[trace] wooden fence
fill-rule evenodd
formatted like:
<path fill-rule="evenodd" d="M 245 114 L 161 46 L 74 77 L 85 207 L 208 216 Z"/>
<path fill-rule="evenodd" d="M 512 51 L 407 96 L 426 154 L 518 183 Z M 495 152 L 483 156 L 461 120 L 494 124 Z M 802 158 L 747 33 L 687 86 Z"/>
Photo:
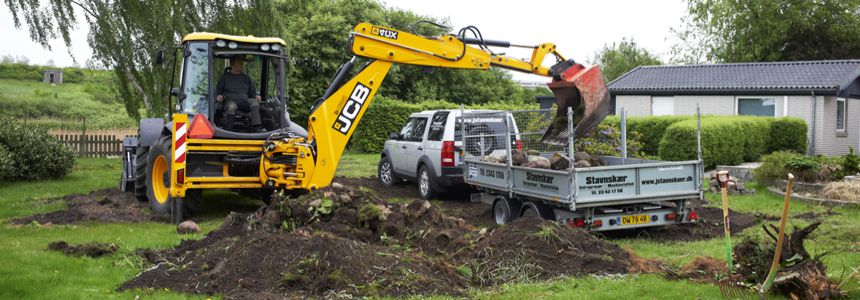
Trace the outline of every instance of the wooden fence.
<path fill-rule="evenodd" d="M 89 135 L 83 134 L 79 135 L 65 134 L 59 134 L 54 136 L 63 144 L 71 148 L 77 152 L 79 157 L 97 157 L 118 156 L 122 155 L 122 137 L 115 135 Z"/>

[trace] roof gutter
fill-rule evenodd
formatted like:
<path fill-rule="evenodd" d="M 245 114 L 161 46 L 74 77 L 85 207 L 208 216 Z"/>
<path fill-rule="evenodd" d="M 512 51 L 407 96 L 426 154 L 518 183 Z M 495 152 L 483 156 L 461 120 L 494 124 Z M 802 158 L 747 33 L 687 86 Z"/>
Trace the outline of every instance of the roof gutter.
<path fill-rule="evenodd" d="M 817 97 L 814 91 L 812 91 L 811 94 L 812 111 L 811 126 L 811 134 L 809 138 L 809 144 L 808 142 L 809 147 L 808 151 L 807 151 L 809 155 L 815 155 L 816 150 L 816 136 L 817 130 L 816 126 L 817 120 Z"/>

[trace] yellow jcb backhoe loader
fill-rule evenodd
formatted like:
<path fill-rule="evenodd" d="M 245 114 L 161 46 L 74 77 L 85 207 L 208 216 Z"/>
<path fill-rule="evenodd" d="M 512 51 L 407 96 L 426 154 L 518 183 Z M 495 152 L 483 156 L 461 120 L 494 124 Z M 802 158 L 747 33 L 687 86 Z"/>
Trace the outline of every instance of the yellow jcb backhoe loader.
<path fill-rule="evenodd" d="M 574 135 L 581 135 L 596 126 L 608 113 L 610 103 L 603 77 L 598 67 L 586 67 L 562 56 L 552 43 L 524 46 L 501 41 L 484 40 L 475 27 L 462 28 L 457 35 L 447 34 L 434 37 L 426 37 L 362 22 L 354 27 L 347 43 L 354 57 L 340 67 L 326 91 L 310 109 L 307 130 L 291 121 L 286 110 L 285 71 L 287 65 L 286 44 L 282 39 L 194 32 L 184 37 L 181 47 L 182 57 L 179 88 L 170 90 L 171 98 L 179 99 L 170 120 L 144 119 L 140 121 L 139 136 L 125 139 L 123 167 L 120 188 L 136 194 L 139 200 L 148 201 L 153 211 L 170 214 L 173 222 L 182 221 L 183 209 L 193 209 L 204 189 L 236 189 L 240 191 L 272 194 L 272 189 L 313 190 L 329 186 L 343 151 L 391 67 L 394 63 L 432 67 L 485 70 L 493 66 L 553 78 L 548 87 L 556 94 L 560 118 L 544 135 L 542 142 L 549 144 L 564 144 L 567 140 L 567 108 L 572 107 L 576 113 Z M 264 132 L 244 132 L 249 124 L 247 113 L 237 112 L 230 121 L 236 126 L 230 131 L 223 129 L 225 109 L 215 90 L 219 78 L 230 71 L 226 61 L 237 56 L 248 62 L 245 69 L 262 100 L 259 106 Z M 527 61 L 493 53 L 489 47 L 525 47 L 533 49 L 531 58 Z M 364 58 L 365 63 L 353 74 L 356 57 Z M 553 66 L 541 65 L 548 55 L 556 59 Z M 156 60 L 162 60 L 164 55 L 161 51 Z"/>

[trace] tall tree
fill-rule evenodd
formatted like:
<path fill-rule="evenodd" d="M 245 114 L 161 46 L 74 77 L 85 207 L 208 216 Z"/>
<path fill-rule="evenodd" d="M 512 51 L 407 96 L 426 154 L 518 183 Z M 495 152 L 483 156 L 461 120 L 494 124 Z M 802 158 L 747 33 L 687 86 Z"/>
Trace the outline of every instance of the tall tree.
<path fill-rule="evenodd" d="M 684 18 L 684 26 L 677 33 L 679 41 L 674 50 L 675 59 L 681 61 L 716 61 L 729 62 L 840 59 L 860 57 L 860 0 L 759 0 L 755 1 L 735 0 L 688 0 L 688 16 Z"/>
<path fill-rule="evenodd" d="M 660 65 L 662 63 L 658 57 L 647 50 L 637 45 L 633 39 L 622 39 L 621 41 L 610 45 L 606 45 L 595 53 L 594 63 L 600 66 L 605 78 L 608 82 L 639 66 L 646 65 Z"/>

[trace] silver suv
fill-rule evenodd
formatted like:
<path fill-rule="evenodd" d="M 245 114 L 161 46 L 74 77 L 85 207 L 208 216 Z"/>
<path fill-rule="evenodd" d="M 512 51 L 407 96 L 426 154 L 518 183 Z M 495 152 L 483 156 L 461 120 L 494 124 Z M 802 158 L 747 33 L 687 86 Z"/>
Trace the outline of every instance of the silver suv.
<path fill-rule="evenodd" d="M 460 166 L 463 154 L 461 123 L 466 124 L 466 135 L 471 135 L 484 133 L 490 135 L 501 135 L 502 137 L 490 140 L 480 149 L 465 149 L 475 155 L 503 154 L 506 148 L 503 142 L 504 120 L 500 118 L 496 121 L 502 126 L 490 126 L 492 121 L 482 120 L 474 122 L 467 120 L 460 121 L 461 112 L 477 112 L 473 110 L 431 110 L 410 114 L 400 132 L 392 132 L 384 145 L 378 165 L 378 179 L 383 185 L 390 186 L 406 181 L 417 182 L 420 196 L 426 200 L 453 187 L 465 187 L 463 180 L 463 171 Z M 509 116 L 512 134 L 518 133 L 512 118 Z M 521 147 L 519 139 L 511 147 Z"/>

